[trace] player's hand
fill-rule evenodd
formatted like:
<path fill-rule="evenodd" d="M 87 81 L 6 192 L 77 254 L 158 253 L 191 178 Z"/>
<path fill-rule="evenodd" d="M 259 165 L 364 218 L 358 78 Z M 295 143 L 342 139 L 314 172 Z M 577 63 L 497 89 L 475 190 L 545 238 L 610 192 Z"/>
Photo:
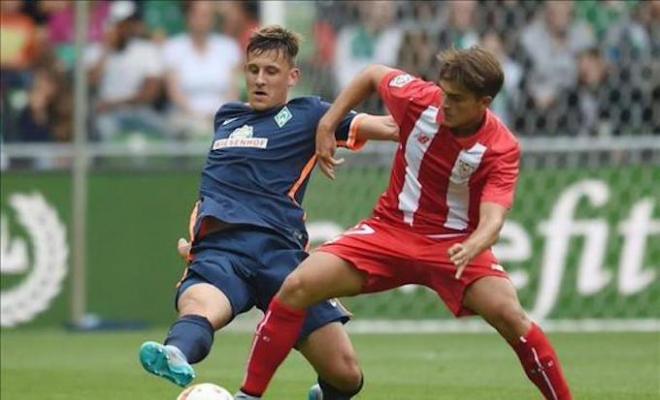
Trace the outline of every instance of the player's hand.
<path fill-rule="evenodd" d="M 457 268 L 455 276 L 456 279 L 460 279 L 465 269 L 469 263 L 475 256 L 474 251 L 471 246 L 467 245 L 463 243 L 456 243 L 449 248 L 448 253 L 450 259 L 454 264 Z"/>
<path fill-rule="evenodd" d="M 334 131 L 322 123 L 319 123 L 316 135 L 316 154 L 322 172 L 329 178 L 333 180 L 335 179 L 335 167 L 343 163 L 345 159 L 335 159 L 334 156 L 336 149 L 336 141 Z"/>
<path fill-rule="evenodd" d="M 191 245 L 186 239 L 182 238 L 181 237 L 178 241 L 177 246 L 177 250 L 180 256 L 185 260 L 187 260 L 190 252 L 191 246 Z"/>

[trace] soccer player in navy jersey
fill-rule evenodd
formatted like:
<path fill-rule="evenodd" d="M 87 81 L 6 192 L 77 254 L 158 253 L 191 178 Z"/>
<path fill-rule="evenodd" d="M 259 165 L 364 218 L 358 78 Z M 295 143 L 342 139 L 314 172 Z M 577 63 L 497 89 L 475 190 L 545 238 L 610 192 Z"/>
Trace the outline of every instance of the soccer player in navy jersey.
<path fill-rule="evenodd" d="M 307 256 L 308 236 L 304 224 L 305 216 L 301 204 L 310 174 L 316 163 L 315 133 L 319 121 L 331 105 L 315 97 L 302 97 L 288 100 L 289 89 L 298 83 L 300 72 L 295 63 L 299 40 L 296 34 L 278 26 L 269 26 L 255 32 L 248 45 L 244 72 L 247 84 L 249 104 L 229 103 L 222 106 L 215 116 L 213 141 L 202 175 L 198 201 L 191 217 L 191 244 L 188 267 L 178 286 L 176 302 L 180 317 L 171 327 L 163 344 L 149 341 L 143 344 L 138 355 L 145 370 L 184 387 L 196 377 L 192 365 L 207 357 L 214 339 L 214 332 L 230 323 L 235 316 L 256 307 L 265 311 L 287 275 Z M 318 372 L 319 379 L 310 396 L 327 400 L 349 399 L 361 389 L 363 380 L 354 349 L 342 325 L 350 315 L 335 301 L 324 301 L 310 308 L 294 345 Z M 390 117 L 379 117 L 347 112 L 335 130 L 335 139 L 346 148 L 358 149 L 369 139 L 398 141 L 398 127 Z"/>
<path fill-rule="evenodd" d="M 520 304 L 514 286 L 490 249 L 497 240 L 508 210 L 512 205 L 519 172 L 520 147 L 512 132 L 487 108 L 501 88 L 504 77 L 500 64 L 493 55 L 477 47 L 466 50 L 450 50 L 442 54 L 438 83 L 425 82 L 402 71 L 382 66 L 372 66 L 363 71 L 338 97 L 319 124 L 317 135 L 317 152 L 324 172 L 334 178 L 336 140 L 332 134 L 344 113 L 377 91 L 400 128 L 400 145 L 396 154 L 388 189 L 380 198 L 372 216 L 312 253 L 286 280 L 273 300 L 256 334 L 245 380 L 237 399 L 257 399 L 261 397 L 278 366 L 286 356 L 299 333 L 310 305 L 329 298 L 387 290 L 407 284 L 422 284 L 434 290 L 456 317 L 477 313 L 497 330 L 516 352 L 526 374 L 547 400 L 571 400 L 571 394 L 555 351 L 543 332 L 526 314 Z"/>

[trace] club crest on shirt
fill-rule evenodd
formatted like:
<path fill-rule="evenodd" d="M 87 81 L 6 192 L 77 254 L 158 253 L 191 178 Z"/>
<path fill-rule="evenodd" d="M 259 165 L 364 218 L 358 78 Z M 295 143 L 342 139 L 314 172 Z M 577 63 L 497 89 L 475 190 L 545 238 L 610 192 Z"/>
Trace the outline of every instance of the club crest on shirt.
<path fill-rule="evenodd" d="M 263 149 L 267 147 L 268 139 L 266 138 L 254 138 L 253 136 L 254 130 L 252 126 L 246 124 L 236 129 L 230 134 L 228 138 L 215 140 L 211 149 L 215 150 L 230 147 L 244 147 L 259 148 Z"/>
<path fill-rule="evenodd" d="M 477 168 L 466 161 L 458 159 L 457 172 L 460 179 L 466 179 L 470 177 L 475 170 Z"/>
<path fill-rule="evenodd" d="M 284 126 L 292 117 L 291 113 L 286 106 L 279 112 L 279 113 L 275 115 L 274 119 L 277 124 L 280 128 Z"/>
<path fill-rule="evenodd" d="M 389 86 L 394 87 L 400 88 L 403 87 L 414 80 L 414 77 L 408 74 L 403 74 L 397 76 L 390 80 L 389 85 Z"/>
<path fill-rule="evenodd" d="M 253 127 L 249 125 L 243 125 L 232 132 L 229 137 L 230 139 L 234 138 L 238 139 L 242 139 L 251 138 L 253 135 Z"/>

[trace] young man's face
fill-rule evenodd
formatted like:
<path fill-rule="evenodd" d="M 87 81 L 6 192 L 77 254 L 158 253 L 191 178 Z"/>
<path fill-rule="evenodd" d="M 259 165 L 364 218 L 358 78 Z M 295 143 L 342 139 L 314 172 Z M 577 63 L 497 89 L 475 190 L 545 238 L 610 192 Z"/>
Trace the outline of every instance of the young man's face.
<path fill-rule="evenodd" d="M 285 56 L 282 51 L 272 50 L 258 54 L 252 53 L 248 54 L 246 63 L 244 69 L 248 93 L 248 101 L 253 110 L 262 111 L 285 104 L 287 101 L 289 89 L 297 84 L 300 74 L 299 69 L 291 65 Z"/>
<path fill-rule="evenodd" d="M 444 99 L 442 107 L 445 119 L 443 125 L 451 129 L 467 128 L 481 121 L 486 110 L 492 101 L 490 96 L 479 97 L 458 83 L 446 80 L 442 80 L 438 83 L 444 92 Z"/>

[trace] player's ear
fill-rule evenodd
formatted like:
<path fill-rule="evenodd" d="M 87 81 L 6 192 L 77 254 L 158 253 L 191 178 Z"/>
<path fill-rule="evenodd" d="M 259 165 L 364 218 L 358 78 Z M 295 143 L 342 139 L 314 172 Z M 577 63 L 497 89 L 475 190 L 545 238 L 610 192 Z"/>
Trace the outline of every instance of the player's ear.
<path fill-rule="evenodd" d="M 300 78 L 301 74 L 301 72 L 299 68 L 295 67 L 290 70 L 289 75 L 288 82 L 288 86 L 291 87 L 296 86 Z"/>
<path fill-rule="evenodd" d="M 493 97 L 489 96 L 484 96 L 479 99 L 479 102 L 484 108 L 488 108 L 491 104 L 493 100 Z"/>

